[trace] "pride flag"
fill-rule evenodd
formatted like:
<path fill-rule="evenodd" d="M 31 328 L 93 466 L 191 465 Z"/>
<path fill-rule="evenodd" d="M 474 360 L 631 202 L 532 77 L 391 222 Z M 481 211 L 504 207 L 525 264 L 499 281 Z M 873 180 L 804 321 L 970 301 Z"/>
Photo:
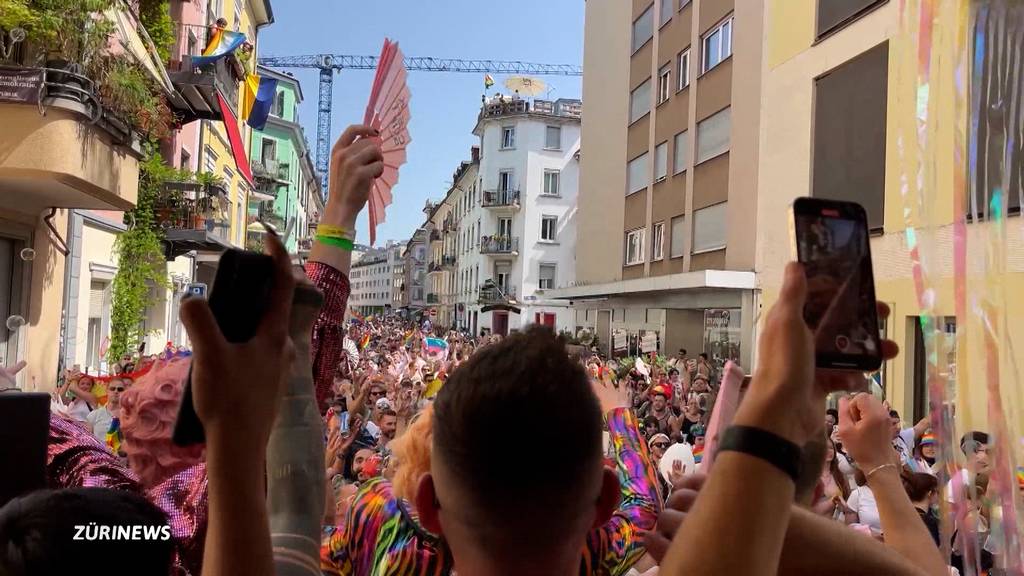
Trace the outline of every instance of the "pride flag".
<path fill-rule="evenodd" d="M 119 417 L 113 417 L 110 427 L 105 436 L 105 441 L 108 447 L 110 447 L 115 455 L 120 452 L 122 435 L 121 433 Z"/>
<path fill-rule="evenodd" d="M 362 350 L 364 349 L 369 345 L 370 341 L 370 335 L 367 333 L 361 338 L 359 346 L 361 351 Z"/>
<path fill-rule="evenodd" d="M 259 130 L 263 130 L 267 122 L 277 93 L 278 80 L 274 78 L 264 77 L 258 77 L 258 87 L 248 116 L 246 116 L 248 124 L 254 129 Z"/>
<path fill-rule="evenodd" d="M 705 447 L 703 446 L 695 446 L 692 451 L 695 463 L 700 464 L 702 460 Z"/>
<path fill-rule="evenodd" d="M 201 56 L 192 57 L 192 65 L 196 67 L 200 67 L 214 62 L 232 53 L 243 45 L 246 41 L 246 37 L 243 33 L 231 31 L 217 28 L 210 40 L 209 44 Z"/>

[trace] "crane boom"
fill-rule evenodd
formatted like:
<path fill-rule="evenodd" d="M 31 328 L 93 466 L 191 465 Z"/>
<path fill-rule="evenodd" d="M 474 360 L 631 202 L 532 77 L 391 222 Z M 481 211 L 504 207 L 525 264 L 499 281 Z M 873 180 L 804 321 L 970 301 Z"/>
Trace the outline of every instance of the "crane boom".
<path fill-rule="evenodd" d="M 365 56 L 318 54 L 294 56 L 265 56 L 258 59 L 260 65 L 277 68 L 298 68 L 319 69 L 319 90 L 316 165 L 321 177 L 322 193 L 326 197 L 328 190 L 331 118 L 332 110 L 333 74 L 345 70 L 372 70 L 377 68 L 378 56 Z M 581 66 L 565 64 L 543 64 L 518 61 L 447 59 L 427 57 L 406 57 L 404 62 L 408 70 L 437 72 L 515 74 L 573 76 L 582 76 Z"/>

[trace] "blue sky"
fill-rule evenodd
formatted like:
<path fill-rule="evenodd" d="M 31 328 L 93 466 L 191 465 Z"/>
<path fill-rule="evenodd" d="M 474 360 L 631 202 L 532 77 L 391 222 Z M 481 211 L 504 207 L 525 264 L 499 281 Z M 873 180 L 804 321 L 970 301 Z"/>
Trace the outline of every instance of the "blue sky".
<path fill-rule="evenodd" d="M 261 55 L 299 55 L 325 53 L 356 55 L 378 55 L 386 36 L 398 41 L 406 56 L 527 61 L 554 64 L 582 64 L 584 0 L 524 0 L 501 2 L 486 0 L 382 0 L 362 2 L 347 0 L 274 0 L 275 24 L 261 32 Z M 427 199 L 443 197 L 459 162 L 467 158 L 476 139 L 471 133 L 479 110 L 483 84 L 483 74 L 411 72 L 409 82 L 412 93 L 411 146 L 385 222 L 378 230 L 377 241 L 407 239 L 424 218 L 422 209 Z M 332 144 L 345 126 L 362 120 L 374 71 L 344 71 L 334 77 Z M 291 70 L 302 83 L 305 100 L 301 109 L 301 122 L 315 148 L 318 77 L 317 70 Z M 580 98 L 582 80 L 577 77 L 544 77 L 554 89 L 549 97 Z M 368 242 L 365 211 L 358 225 L 359 242 Z M 506 76 L 494 75 L 499 87 Z"/>

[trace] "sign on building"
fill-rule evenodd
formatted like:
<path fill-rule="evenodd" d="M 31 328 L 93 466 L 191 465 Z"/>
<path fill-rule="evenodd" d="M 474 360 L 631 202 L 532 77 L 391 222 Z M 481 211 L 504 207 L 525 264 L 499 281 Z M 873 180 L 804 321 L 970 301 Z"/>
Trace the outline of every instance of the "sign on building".
<path fill-rule="evenodd" d="M 38 103 L 43 81 L 43 71 L 39 69 L 0 66 L 0 102 L 8 102 L 32 104 Z"/>

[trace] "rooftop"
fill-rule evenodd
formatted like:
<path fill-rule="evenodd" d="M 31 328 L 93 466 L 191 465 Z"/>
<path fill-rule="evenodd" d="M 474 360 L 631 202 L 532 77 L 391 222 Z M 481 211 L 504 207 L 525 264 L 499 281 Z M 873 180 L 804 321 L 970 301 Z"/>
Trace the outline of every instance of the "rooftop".
<path fill-rule="evenodd" d="M 484 100 L 479 119 L 530 114 L 559 117 L 571 119 L 580 119 L 582 114 L 582 101 L 577 99 L 559 99 L 554 101 L 538 99 L 527 100 L 517 96 L 508 97 L 499 94 L 491 98 Z"/>

